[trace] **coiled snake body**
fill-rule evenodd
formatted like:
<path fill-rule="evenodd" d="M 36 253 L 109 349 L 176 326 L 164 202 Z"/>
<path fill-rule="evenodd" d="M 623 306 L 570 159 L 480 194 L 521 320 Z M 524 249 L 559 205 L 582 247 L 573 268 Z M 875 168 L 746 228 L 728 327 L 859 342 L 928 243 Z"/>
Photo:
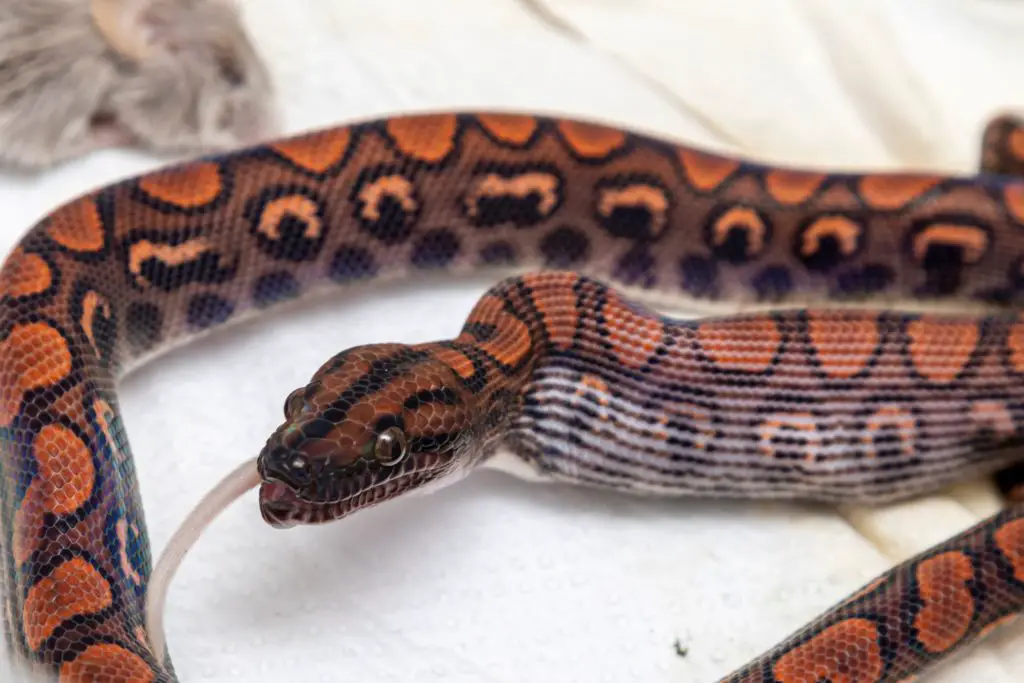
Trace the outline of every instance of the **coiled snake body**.
<path fill-rule="evenodd" d="M 20 656 L 67 681 L 175 681 L 169 659 L 155 660 L 144 625 L 143 600 L 151 565 L 141 500 L 114 387 L 117 376 L 165 346 L 322 288 L 431 271 L 519 270 L 482 297 L 456 339 L 419 345 L 380 344 L 349 349 L 329 360 L 285 402 L 286 419 L 259 456 L 261 514 L 274 525 L 324 522 L 427 485 L 443 485 L 488 459 L 497 443 L 510 447 L 533 477 L 641 493 L 871 502 L 899 499 L 1003 468 L 1018 460 L 1024 417 L 1024 223 L 1024 129 L 1005 118 L 988 125 L 981 175 L 960 178 L 923 174 L 830 174 L 756 165 L 593 123 L 504 114 L 423 114 L 324 130 L 164 169 L 102 188 L 59 207 L 25 235 L 0 270 L 0 462 L 4 619 L 7 645 Z M 1018 613 L 1024 604 L 1024 507 L 1018 504 L 895 568 L 722 681 L 750 683 L 902 682 Z M 623 291 L 756 305 L 752 312 L 688 321 L 667 319 L 628 300 Z"/>

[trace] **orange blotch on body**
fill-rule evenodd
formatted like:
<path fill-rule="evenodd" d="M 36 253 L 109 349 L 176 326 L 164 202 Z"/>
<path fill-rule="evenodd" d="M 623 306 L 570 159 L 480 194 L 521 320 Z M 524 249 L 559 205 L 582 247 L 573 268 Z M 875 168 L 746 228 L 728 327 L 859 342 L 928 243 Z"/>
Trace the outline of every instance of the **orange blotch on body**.
<path fill-rule="evenodd" d="M 850 618 L 834 624 L 779 657 L 773 667 L 774 676 L 779 683 L 817 683 L 824 680 L 833 683 L 875 683 L 881 679 L 884 668 L 878 630 L 874 622 L 863 618 Z"/>
<path fill-rule="evenodd" d="M 1004 524 L 993 533 L 993 537 L 997 546 L 1013 568 L 1015 578 L 1019 581 L 1024 582 L 1024 519 L 1015 519 Z"/>
<path fill-rule="evenodd" d="M 512 145 L 523 145 L 529 141 L 537 129 L 537 121 L 533 117 L 507 114 L 481 114 L 476 118 L 483 128 L 496 139 Z"/>
<path fill-rule="evenodd" d="M 457 128 L 457 118 L 450 114 L 437 114 L 399 117 L 388 120 L 385 125 L 388 134 L 400 152 L 405 155 L 431 163 L 441 162 L 453 149 L 455 133 Z"/>
<path fill-rule="evenodd" d="M 809 336 L 822 370 L 830 376 L 838 378 L 849 378 L 864 370 L 876 351 L 880 340 L 875 318 L 869 314 L 852 314 L 839 316 L 810 313 L 808 324 Z"/>
<path fill-rule="evenodd" d="M 50 214 L 46 230 L 49 237 L 62 246 L 74 252 L 93 252 L 102 249 L 105 243 L 103 225 L 97 208 L 92 197 L 82 197 L 60 207 Z"/>
<path fill-rule="evenodd" d="M 681 147 L 678 152 L 679 159 L 685 174 L 692 186 L 703 192 L 709 192 L 717 188 L 739 168 L 739 162 L 735 160 Z"/>
<path fill-rule="evenodd" d="M 54 385 L 65 378 L 71 370 L 71 353 L 63 337 L 57 330 L 45 323 L 36 322 L 17 325 L 0 345 L 0 407 L 0 424 L 9 425 L 19 410 L 24 393 L 30 390 Z"/>
<path fill-rule="evenodd" d="M 941 181 L 941 177 L 930 175 L 881 175 L 866 175 L 860 180 L 859 189 L 861 196 L 866 203 L 877 209 L 888 210 L 895 210 L 905 206 L 938 185 Z"/>
<path fill-rule="evenodd" d="M 1004 192 L 1004 200 L 1007 208 L 1011 215 L 1019 222 L 1024 223 L 1024 182 L 1013 182 L 1006 185 Z"/>
<path fill-rule="evenodd" d="M 61 665 L 59 683 L 149 683 L 155 679 L 155 674 L 145 660 L 132 652 L 113 643 L 97 643 L 87 647 L 73 660 L 65 662 Z"/>
<path fill-rule="evenodd" d="M 610 294 L 604 310 L 604 315 L 609 332 L 612 349 L 619 361 L 630 367 L 639 368 L 644 366 L 662 342 L 664 335 L 663 325 L 658 319 L 637 313 L 617 296 Z"/>
<path fill-rule="evenodd" d="M 328 130 L 316 132 L 273 143 L 269 147 L 296 165 L 312 173 L 323 173 L 342 160 L 348 148 L 351 137 L 351 130 L 345 126 Z"/>
<path fill-rule="evenodd" d="M 96 474 L 91 453 L 87 445 L 68 427 L 58 424 L 51 424 L 43 427 L 32 441 L 33 453 L 39 465 L 36 481 L 40 483 L 47 511 L 58 516 L 65 516 L 74 512 L 86 502 L 92 493 Z"/>
<path fill-rule="evenodd" d="M 913 321 L 907 325 L 907 333 L 910 339 L 909 352 L 917 372 L 933 382 L 948 382 L 954 380 L 964 369 L 969 361 L 979 339 L 979 330 L 976 324 L 937 320 L 921 319 Z"/>
<path fill-rule="evenodd" d="M 781 334 L 774 322 L 766 316 L 743 320 L 725 320 L 702 323 L 697 329 L 697 340 L 706 355 L 723 369 L 751 372 L 762 372 L 770 367 L 779 350 L 782 340 Z"/>
<path fill-rule="evenodd" d="M 606 157 L 624 145 L 627 139 L 627 134 L 622 130 L 597 124 L 566 120 L 558 121 L 557 126 L 565 141 L 577 155 L 587 158 L 598 159 Z"/>
<path fill-rule="evenodd" d="M 765 187 L 769 194 L 778 202 L 784 204 L 799 204 L 809 199 L 823 183 L 827 177 L 823 174 L 806 172 L 784 169 L 776 169 L 768 173 L 765 179 Z"/>
<path fill-rule="evenodd" d="M 112 603 L 111 587 L 98 571 L 83 558 L 73 557 L 58 566 L 47 576 L 39 580 L 29 589 L 23 607 L 23 620 L 26 640 L 31 650 L 37 650 L 64 621 L 78 615 L 93 614 L 109 607 Z"/>
<path fill-rule="evenodd" d="M 158 171 L 141 177 L 138 182 L 140 189 L 152 198 L 183 208 L 194 208 L 208 204 L 217 198 L 223 189 L 223 185 L 218 165 L 212 162 L 197 162 L 181 167 Z"/>
<path fill-rule="evenodd" d="M 0 273 L 0 295 L 7 295 L 13 297 L 23 297 L 41 293 L 47 290 L 52 284 L 52 273 L 47 263 L 39 254 L 27 253 L 20 247 L 16 247 L 7 258 Z"/>
<path fill-rule="evenodd" d="M 917 565 L 915 573 L 918 580 L 921 599 L 924 603 L 914 620 L 918 640 L 932 653 L 944 652 L 957 645 L 970 629 L 972 618 L 975 612 L 975 603 L 966 583 L 975 576 L 970 559 L 964 554 L 957 552 L 948 552 L 922 561 Z"/>

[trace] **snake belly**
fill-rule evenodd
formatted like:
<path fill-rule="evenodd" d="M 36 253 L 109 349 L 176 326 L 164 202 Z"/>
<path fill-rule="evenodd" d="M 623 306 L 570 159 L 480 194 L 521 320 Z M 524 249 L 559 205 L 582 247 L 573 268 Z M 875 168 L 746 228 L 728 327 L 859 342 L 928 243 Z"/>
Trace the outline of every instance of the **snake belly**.
<path fill-rule="evenodd" d="M 142 503 L 115 388 L 119 376 L 171 345 L 319 291 L 431 272 L 539 271 L 504 280 L 481 299 L 457 340 L 427 349 L 480 392 L 504 393 L 518 408 L 499 436 L 538 477 L 646 494 L 876 502 L 903 498 L 1018 463 L 1024 423 L 1024 181 L 1024 131 L 1004 118 L 987 127 L 981 173 L 967 178 L 920 173 L 838 174 L 761 165 L 590 122 L 496 113 L 441 113 L 387 118 L 314 132 L 162 169 L 95 190 L 55 209 L 25 235 L 0 269 L 0 548 L 5 644 L 18 659 L 67 683 L 177 681 L 169 659 L 155 661 L 144 627 L 143 603 L 151 562 Z M 916 675 L 1020 612 L 1024 603 L 1024 506 L 1017 504 L 891 570 L 723 680 L 732 683 L 896 683 Z M 693 321 L 670 320 L 633 303 L 624 295 L 751 305 L 752 312 Z"/>

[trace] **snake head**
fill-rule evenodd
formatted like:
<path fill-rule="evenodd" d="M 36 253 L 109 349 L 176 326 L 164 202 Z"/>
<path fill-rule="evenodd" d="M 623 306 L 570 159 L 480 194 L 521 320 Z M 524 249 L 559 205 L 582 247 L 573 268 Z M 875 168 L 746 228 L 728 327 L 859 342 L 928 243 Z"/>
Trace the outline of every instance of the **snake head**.
<path fill-rule="evenodd" d="M 266 522 L 278 528 L 332 521 L 431 483 L 446 483 L 471 465 L 465 453 L 470 449 L 474 398 L 452 368 L 436 359 L 428 347 L 384 344 L 355 347 L 332 358 L 315 373 L 309 384 L 290 393 L 284 404 L 285 421 L 268 439 L 258 458 L 261 514 Z"/>

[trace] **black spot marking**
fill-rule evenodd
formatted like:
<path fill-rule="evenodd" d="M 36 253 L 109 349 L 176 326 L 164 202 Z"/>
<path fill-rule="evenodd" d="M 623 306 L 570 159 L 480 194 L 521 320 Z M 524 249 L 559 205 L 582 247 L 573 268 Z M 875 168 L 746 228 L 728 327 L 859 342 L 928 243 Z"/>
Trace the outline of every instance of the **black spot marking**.
<path fill-rule="evenodd" d="M 589 248 L 589 239 L 582 231 L 566 226 L 562 226 L 554 230 L 544 237 L 540 244 L 540 248 L 546 260 L 547 265 L 558 268 L 571 266 L 584 258 Z"/>
<path fill-rule="evenodd" d="M 789 270 L 783 266 L 767 266 L 754 277 L 751 283 L 758 295 L 759 300 L 766 301 L 779 301 L 789 294 L 793 286 Z"/>
<path fill-rule="evenodd" d="M 367 279 L 375 275 L 378 270 L 378 266 L 371 252 L 364 248 L 352 245 L 343 245 L 337 249 L 331 260 L 329 267 L 329 276 L 334 282 L 345 283 Z"/>
<path fill-rule="evenodd" d="M 415 187 L 414 181 L 404 175 L 396 168 L 383 166 L 364 170 L 355 181 L 349 198 L 353 203 L 353 214 L 363 230 L 385 244 L 394 245 L 404 242 L 412 233 L 419 219 L 422 208 L 422 201 Z"/>
<path fill-rule="evenodd" d="M 133 354 L 141 353 L 150 349 L 161 339 L 163 318 L 160 308 L 154 304 L 142 302 L 129 304 L 125 317 L 126 339 Z"/>
<path fill-rule="evenodd" d="M 551 217 L 563 203 L 563 180 L 557 168 L 549 165 L 523 164 L 512 165 L 489 162 L 475 167 L 469 187 L 459 200 L 463 214 L 472 225 L 481 228 L 490 228 L 508 224 L 520 228 L 532 227 Z"/>
<path fill-rule="evenodd" d="M 706 296 L 713 295 L 717 290 L 717 266 L 713 260 L 700 256 L 692 255 L 683 257 L 680 263 L 681 279 L 681 286 L 683 290 L 695 296 Z"/>
<path fill-rule="evenodd" d="M 296 298 L 300 292 L 300 285 L 294 276 L 286 271 L 268 273 L 259 277 L 254 284 L 252 296 L 255 304 L 262 309 L 282 301 Z"/>
<path fill-rule="evenodd" d="M 734 265 L 748 262 L 762 253 L 770 242 L 772 233 L 772 227 L 766 215 L 754 208 L 735 204 L 728 204 L 718 207 L 709 214 L 704 229 L 706 243 L 717 259 Z"/>
<path fill-rule="evenodd" d="M 510 243 L 502 241 L 497 241 L 484 246 L 480 251 L 480 259 L 482 263 L 489 265 L 512 265 L 517 261 L 515 249 Z"/>
<path fill-rule="evenodd" d="M 837 279 L 837 290 L 835 294 L 844 296 L 857 297 L 869 295 L 882 292 L 889 288 L 895 279 L 895 274 L 890 267 L 879 264 L 870 264 L 860 268 L 856 268 L 840 274 Z"/>
<path fill-rule="evenodd" d="M 456 257 L 460 249 L 460 242 L 454 233 L 446 229 L 435 229 L 423 233 L 415 242 L 410 260 L 418 268 L 428 269 L 446 266 Z"/>
<path fill-rule="evenodd" d="M 637 174 L 627 174 L 604 179 L 598 182 L 594 189 L 595 203 L 593 209 L 595 218 L 610 235 L 640 242 L 648 242 L 656 240 L 664 234 L 669 224 L 671 210 L 670 193 L 656 177 Z"/>
<path fill-rule="evenodd" d="M 189 301 L 187 312 L 187 318 L 189 325 L 201 329 L 207 328 L 224 322 L 233 314 L 234 306 L 230 301 L 213 294 L 198 294 Z"/>
<path fill-rule="evenodd" d="M 656 281 L 654 270 L 656 262 L 654 257 L 645 245 L 638 245 L 625 253 L 619 260 L 615 267 L 615 277 L 621 280 L 628 285 L 636 285 L 646 288 L 654 287 Z"/>
<path fill-rule="evenodd" d="M 918 294 L 942 297 L 952 295 L 960 290 L 965 268 L 979 262 L 988 251 L 991 240 L 988 230 L 967 217 L 959 216 L 936 216 L 917 222 L 907 236 L 906 248 L 910 259 L 925 270 L 925 281 L 917 290 Z"/>
<path fill-rule="evenodd" d="M 329 222 L 323 203 L 316 193 L 307 188 L 299 186 L 278 186 L 268 188 L 247 202 L 243 214 L 250 223 L 250 231 L 261 251 L 274 259 L 295 262 L 311 261 L 318 255 L 324 243 Z"/>
<path fill-rule="evenodd" d="M 190 284 L 221 284 L 233 278 L 237 273 L 240 261 L 237 255 L 230 259 L 212 247 L 204 237 L 183 232 L 175 233 L 163 233 L 155 231 L 139 231 L 131 234 L 122 242 L 121 257 L 124 269 L 130 281 L 137 289 L 144 290 L 154 287 L 166 292 L 171 292 Z"/>
<path fill-rule="evenodd" d="M 865 230 L 862 222 L 853 217 L 838 214 L 816 216 L 804 222 L 795 235 L 793 249 L 796 256 L 808 270 L 819 272 L 830 272 L 843 263 L 855 257 L 863 249 Z"/>

